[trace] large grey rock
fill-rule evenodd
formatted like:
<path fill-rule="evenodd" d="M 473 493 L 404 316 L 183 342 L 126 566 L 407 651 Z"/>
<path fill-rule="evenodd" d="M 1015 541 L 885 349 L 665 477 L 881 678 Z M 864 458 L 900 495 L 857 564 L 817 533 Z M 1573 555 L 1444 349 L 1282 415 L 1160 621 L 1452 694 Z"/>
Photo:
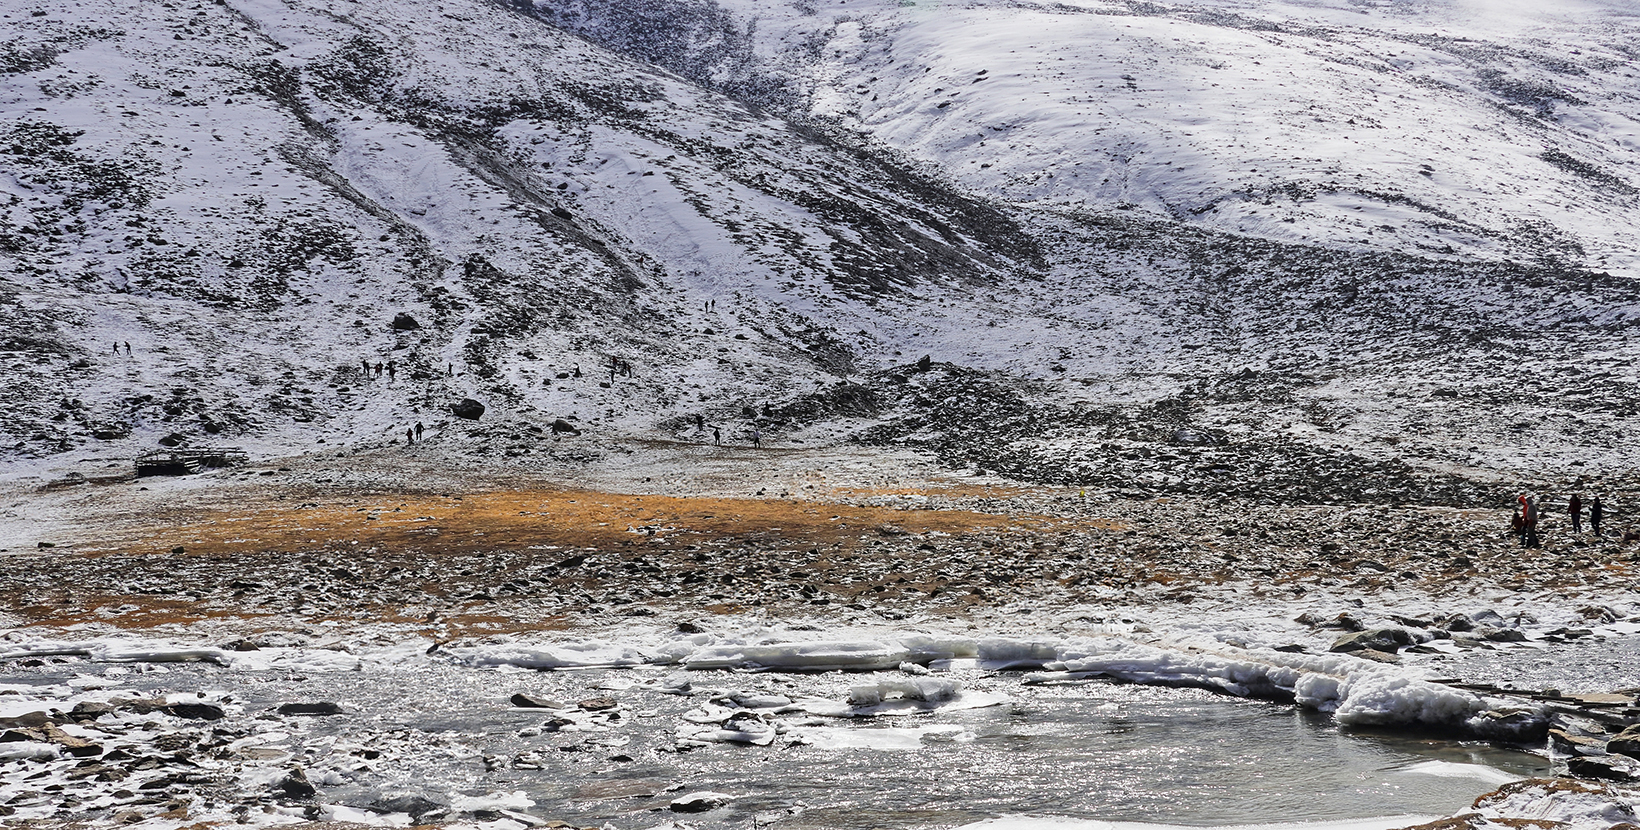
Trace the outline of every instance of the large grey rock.
<path fill-rule="evenodd" d="M 1640 723 L 1629 726 L 1606 743 L 1606 750 L 1611 753 L 1620 754 L 1635 758 L 1640 758 Z"/>
<path fill-rule="evenodd" d="M 461 401 L 451 405 L 451 413 L 458 417 L 471 420 L 479 420 L 487 409 L 483 404 L 471 398 L 466 398 Z"/>
<path fill-rule="evenodd" d="M 728 794 L 706 791 L 702 791 L 685 795 L 671 801 L 669 807 L 671 811 L 683 813 L 697 813 L 706 812 L 722 806 L 732 801 L 734 797 Z"/>
<path fill-rule="evenodd" d="M 1414 640 L 1408 631 L 1398 628 L 1378 628 L 1347 633 L 1336 639 L 1329 651 L 1343 653 L 1371 650 L 1391 654 L 1396 653 L 1399 649 L 1413 644 Z"/>
<path fill-rule="evenodd" d="M 422 327 L 419 322 L 409 314 L 401 312 L 396 314 L 392 322 L 392 329 L 396 331 L 405 331 L 418 330 Z"/>

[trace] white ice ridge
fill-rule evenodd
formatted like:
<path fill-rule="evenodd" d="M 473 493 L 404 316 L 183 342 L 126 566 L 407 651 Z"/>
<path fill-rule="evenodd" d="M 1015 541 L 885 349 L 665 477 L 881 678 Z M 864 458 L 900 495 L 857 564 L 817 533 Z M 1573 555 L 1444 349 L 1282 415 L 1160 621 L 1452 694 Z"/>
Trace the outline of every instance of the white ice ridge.
<path fill-rule="evenodd" d="M 1216 641 L 1189 643 L 1137 640 L 1126 634 L 1079 637 L 981 637 L 893 632 L 865 638 L 799 639 L 801 635 L 721 636 L 699 634 L 645 646 L 590 640 L 552 643 L 508 638 L 431 650 L 399 646 L 331 662 L 336 671 L 354 667 L 361 661 L 400 663 L 420 659 L 442 659 L 477 668 L 511 667 L 544 670 L 678 665 L 693 670 L 868 671 L 976 668 L 1033 670 L 1024 683 L 1068 682 L 1098 677 L 1143 684 L 1202 688 L 1238 696 L 1287 701 L 1333 715 L 1341 723 L 1351 725 L 1409 725 L 1444 728 L 1484 737 L 1518 737 L 1543 727 L 1542 713 L 1509 709 L 1504 703 L 1423 679 L 1406 670 L 1340 654 L 1313 655 L 1231 647 Z M 239 670 L 257 670 L 296 660 L 322 671 L 328 663 L 307 659 L 304 649 L 272 649 L 240 656 L 212 648 L 195 648 L 123 638 L 78 643 L 10 641 L 0 658 L 45 654 L 76 654 L 106 662 L 205 660 Z M 945 701 L 958 693 L 947 681 L 916 676 L 853 689 L 854 703 L 899 708 Z"/>

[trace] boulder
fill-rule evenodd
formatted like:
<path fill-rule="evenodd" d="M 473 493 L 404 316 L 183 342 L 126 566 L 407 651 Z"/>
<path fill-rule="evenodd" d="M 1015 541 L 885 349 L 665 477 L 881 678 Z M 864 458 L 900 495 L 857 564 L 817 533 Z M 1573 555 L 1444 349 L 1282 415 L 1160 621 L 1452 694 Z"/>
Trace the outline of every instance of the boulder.
<path fill-rule="evenodd" d="M 447 809 L 445 805 L 417 795 L 401 795 L 377 800 L 368 805 L 371 810 L 382 813 L 403 813 L 409 815 L 412 820 L 420 823 L 425 815 L 441 813 Z"/>
<path fill-rule="evenodd" d="M 277 712 L 281 715 L 325 716 L 343 714 L 343 708 L 334 702 L 314 702 L 312 703 L 285 703 L 278 707 Z"/>
<path fill-rule="evenodd" d="M 458 417 L 471 420 L 479 420 L 487 409 L 483 404 L 471 398 L 466 398 L 450 406 L 452 414 Z"/>
<path fill-rule="evenodd" d="M 203 720 L 218 720 L 224 717 L 225 713 L 221 707 L 213 704 L 205 703 L 178 703 L 165 705 L 162 709 L 167 713 L 179 718 Z"/>
<path fill-rule="evenodd" d="M 1580 777 L 1624 782 L 1640 780 L 1640 763 L 1620 755 L 1611 755 L 1602 757 L 1574 757 L 1567 760 L 1567 772 Z"/>
<path fill-rule="evenodd" d="M 1523 631 L 1513 628 L 1483 628 L 1479 632 L 1484 639 L 1494 642 L 1521 642 L 1528 639 Z"/>
<path fill-rule="evenodd" d="M 567 433 L 567 434 L 580 435 L 581 431 L 567 421 L 560 418 L 553 421 L 551 429 L 554 434 Z"/>
<path fill-rule="evenodd" d="M 410 315 L 402 312 L 395 315 L 391 325 L 393 330 L 398 331 L 407 331 L 418 330 L 422 328 L 421 324 Z"/>
<path fill-rule="evenodd" d="M 316 789 L 309 781 L 301 767 L 293 767 L 287 775 L 275 784 L 275 790 L 288 797 L 299 798 L 313 797 L 316 793 Z"/>
<path fill-rule="evenodd" d="M 516 693 L 508 700 L 514 707 L 526 708 L 564 709 L 568 707 L 560 701 L 548 698 L 537 697 L 521 693 Z"/>
<path fill-rule="evenodd" d="M 1606 743 L 1606 751 L 1640 759 L 1640 723 L 1629 726 Z"/>
<path fill-rule="evenodd" d="M 617 709 L 618 703 L 615 699 L 608 697 L 594 697 L 577 702 L 578 707 L 586 711 L 604 711 Z"/>
<path fill-rule="evenodd" d="M 1344 653 L 1370 650 L 1389 654 L 1393 654 L 1401 648 L 1412 645 L 1414 641 L 1410 633 L 1401 628 L 1378 628 L 1352 632 L 1338 637 L 1329 650 L 1333 652 Z"/>

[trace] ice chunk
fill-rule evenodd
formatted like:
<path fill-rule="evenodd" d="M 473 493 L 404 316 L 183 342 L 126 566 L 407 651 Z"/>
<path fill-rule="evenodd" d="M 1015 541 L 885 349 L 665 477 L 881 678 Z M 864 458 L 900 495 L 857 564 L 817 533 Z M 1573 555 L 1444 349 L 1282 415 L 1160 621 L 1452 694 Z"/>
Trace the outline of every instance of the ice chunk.
<path fill-rule="evenodd" d="M 20 741 L 0 743 L 0 761 L 23 760 L 49 760 L 57 758 L 59 754 L 59 748 L 54 744 L 24 740 Z"/>
<path fill-rule="evenodd" d="M 893 643 L 834 641 L 811 642 L 787 642 L 767 644 L 717 645 L 699 649 L 685 658 L 685 665 L 691 670 L 752 667 L 793 671 L 871 671 L 895 668 L 909 657 L 903 647 Z"/>
<path fill-rule="evenodd" d="M 501 645 L 445 650 L 456 660 L 470 666 L 479 667 L 495 667 L 512 666 L 539 670 L 637 666 L 649 662 L 645 655 L 634 648 L 599 642 L 583 642 L 549 646 Z"/>
<path fill-rule="evenodd" d="M 849 703 L 856 706 L 871 706 L 893 698 L 933 702 L 942 702 L 954 699 L 961 689 L 961 684 L 954 680 L 930 677 L 891 677 L 878 680 L 874 683 L 857 685 L 850 688 Z"/>

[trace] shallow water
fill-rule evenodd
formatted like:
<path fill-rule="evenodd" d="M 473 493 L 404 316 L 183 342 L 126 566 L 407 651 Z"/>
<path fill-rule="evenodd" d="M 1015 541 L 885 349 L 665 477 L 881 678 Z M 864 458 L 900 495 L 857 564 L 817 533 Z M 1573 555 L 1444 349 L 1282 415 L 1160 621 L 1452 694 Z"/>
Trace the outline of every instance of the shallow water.
<path fill-rule="evenodd" d="M 1546 772 L 1542 758 L 1483 745 L 1343 732 L 1326 718 L 1284 706 L 1205 693 L 1097 682 L 1065 686 L 1024 686 L 1018 673 L 955 673 L 970 690 L 1006 696 L 1000 706 L 889 717 L 847 719 L 781 715 L 795 729 L 769 747 L 717 744 L 679 751 L 676 738 L 685 711 L 702 705 L 711 689 L 844 699 L 849 686 L 872 675 L 696 672 L 689 675 L 697 694 L 683 697 L 623 686 L 662 679 L 657 670 L 548 672 L 480 670 L 431 661 L 423 664 L 345 672 L 244 671 L 194 665 L 113 670 L 108 686 L 157 693 L 225 692 L 245 710 L 219 723 L 244 734 L 243 744 L 271 776 L 300 763 L 316 781 L 323 803 L 362 806 L 384 795 L 414 793 L 445 804 L 484 794 L 522 792 L 533 805 L 511 798 L 512 805 L 541 818 L 628 828 L 651 827 L 672 816 L 666 804 L 683 793 L 710 789 L 738 797 L 727 807 L 689 819 L 711 824 L 840 828 L 953 826 L 1007 814 L 1055 815 L 1114 821 L 1215 825 L 1450 814 L 1509 778 Z M 570 702 L 596 696 L 615 697 L 620 718 L 598 731 L 539 731 L 553 713 L 509 706 L 508 697 L 520 691 Z M 284 701 L 341 702 L 351 713 L 332 717 L 275 717 L 268 712 Z M 74 660 L 38 671 L 33 679 L 58 680 L 108 671 L 110 667 Z M 814 745 L 788 745 L 789 736 L 808 734 Z"/>

